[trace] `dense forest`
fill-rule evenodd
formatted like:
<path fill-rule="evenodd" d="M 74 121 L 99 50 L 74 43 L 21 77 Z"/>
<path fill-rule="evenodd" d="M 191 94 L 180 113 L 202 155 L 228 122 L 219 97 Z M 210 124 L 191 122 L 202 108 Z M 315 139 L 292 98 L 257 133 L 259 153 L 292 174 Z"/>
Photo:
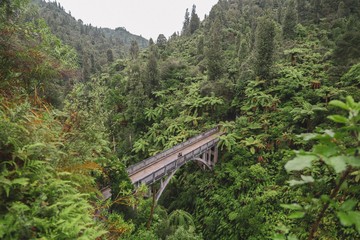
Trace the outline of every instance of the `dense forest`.
<path fill-rule="evenodd" d="M 130 33 L 123 27 L 119 27 L 114 30 L 106 28 L 93 27 L 90 23 L 89 25 L 83 23 L 81 19 L 76 20 L 75 18 L 71 16 L 71 10 L 67 13 L 61 4 L 56 2 L 46 2 L 42 0 L 32 0 L 31 2 L 36 6 L 38 6 L 38 16 L 44 19 L 54 35 L 61 39 L 64 44 L 70 45 L 77 51 L 79 64 L 82 74 L 82 80 L 90 80 L 90 75 L 102 70 L 100 67 L 107 63 L 112 62 L 116 59 L 125 57 L 134 41 L 140 49 L 146 47 L 148 44 L 148 40 Z"/>
<path fill-rule="evenodd" d="M 201 22 L 194 6 L 185 12 L 181 33 L 166 37 L 162 34 L 155 40 L 133 35 L 121 27 L 115 30 L 95 28 L 75 19 L 56 2 L 16 0 L 1 0 L 0 5 L 0 239 L 125 239 L 132 240 L 155 239 L 173 240 L 222 239 L 272 239 L 276 240 L 315 239 L 360 239 L 360 35 L 360 0 L 220 0 Z M 224 132 L 219 141 L 219 162 L 211 172 L 191 162 L 182 167 L 173 178 L 158 202 L 149 197 L 147 186 L 133 187 L 125 168 L 216 126 Z M 103 200 L 101 189 L 111 186 L 112 199 Z"/>

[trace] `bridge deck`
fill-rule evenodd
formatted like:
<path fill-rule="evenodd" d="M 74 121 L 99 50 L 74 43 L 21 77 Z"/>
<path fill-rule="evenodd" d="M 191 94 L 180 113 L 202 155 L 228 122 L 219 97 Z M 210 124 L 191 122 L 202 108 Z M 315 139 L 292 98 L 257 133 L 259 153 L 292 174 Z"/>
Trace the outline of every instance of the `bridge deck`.
<path fill-rule="evenodd" d="M 178 158 L 178 154 L 181 153 L 184 155 L 191 152 L 197 148 L 206 144 L 217 138 L 222 134 L 218 132 L 216 132 L 190 145 L 186 146 L 183 148 L 173 152 L 172 154 L 164 157 L 165 158 L 160 159 L 156 162 L 132 174 L 128 174 L 131 180 L 133 184 L 156 171 L 164 167 L 168 164 L 174 161 Z"/>

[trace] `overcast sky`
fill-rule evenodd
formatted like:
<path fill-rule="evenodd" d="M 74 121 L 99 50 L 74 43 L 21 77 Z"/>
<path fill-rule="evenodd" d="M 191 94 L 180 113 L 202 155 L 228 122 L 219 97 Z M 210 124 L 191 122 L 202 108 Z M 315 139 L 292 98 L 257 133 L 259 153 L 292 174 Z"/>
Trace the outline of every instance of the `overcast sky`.
<path fill-rule="evenodd" d="M 141 35 L 148 39 L 152 37 L 155 41 L 160 33 L 164 34 L 167 38 L 176 32 L 181 30 L 184 19 L 186 8 L 188 8 L 191 14 L 192 5 L 196 4 L 196 12 L 202 21 L 205 14 L 208 14 L 212 6 L 216 4 L 218 0 L 56 0 L 64 7 L 67 12 L 71 11 L 71 15 L 77 19 L 81 19 L 84 23 L 99 27 L 106 27 L 114 29 L 118 27 L 124 27 L 130 32 L 137 35 Z"/>

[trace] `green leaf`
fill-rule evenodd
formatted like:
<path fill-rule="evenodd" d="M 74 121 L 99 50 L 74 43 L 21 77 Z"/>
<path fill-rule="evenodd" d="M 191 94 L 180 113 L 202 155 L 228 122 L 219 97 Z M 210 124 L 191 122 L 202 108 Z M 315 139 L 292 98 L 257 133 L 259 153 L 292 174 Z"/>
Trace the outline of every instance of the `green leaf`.
<path fill-rule="evenodd" d="M 331 130 L 327 129 L 329 130 L 326 130 L 323 132 L 332 138 L 335 136 L 335 132 L 334 131 L 330 129 Z"/>
<path fill-rule="evenodd" d="M 356 105 L 356 104 L 352 96 L 347 96 L 346 99 L 346 105 L 350 107 L 350 108 L 354 108 Z"/>
<path fill-rule="evenodd" d="M 358 157 L 350 156 L 352 157 L 346 156 L 343 157 L 346 163 L 354 167 L 360 167 L 360 158 Z"/>
<path fill-rule="evenodd" d="M 11 185 L 12 181 L 6 178 L 1 176 L 0 181 L 0 183 L 8 185 Z"/>
<path fill-rule="evenodd" d="M 345 212 L 337 212 L 336 214 L 340 221 L 343 226 L 351 226 L 353 223 L 351 217 Z"/>
<path fill-rule="evenodd" d="M 348 122 L 348 119 L 346 117 L 339 115 L 331 115 L 327 117 L 329 119 L 337 123 L 344 123 L 344 124 Z"/>
<path fill-rule="evenodd" d="M 329 157 L 335 155 L 337 153 L 337 149 L 338 150 L 336 145 L 331 143 L 332 144 L 325 144 L 327 145 L 321 144 L 319 144 L 314 147 L 314 153 L 327 157 Z"/>
<path fill-rule="evenodd" d="M 298 237 L 292 234 L 290 234 L 287 239 L 288 240 L 298 240 Z"/>
<path fill-rule="evenodd" d="M 272 238 L 272 240 L 286 240 L 286 236 L 283 234 L 275 234 Z"/>
<path fill-rule="evenodd" d="M 320 201 L 326 202 L 330 202 L 331 200 L 329 195 L 327 195 L 323 194 L 325 195 L 321 195 L 320 199 L 322 200 Z"/>
<path fill-rule="evenodd" d="M 284 234 L 288 234 L 290 230 L 288 227 L 282 224 L 280 224 L 280 225 L 276 227 L 278 233 L 279 232 L 284 233 Z"/>
<path fill-rule="evenodd" d="M 228 216 L 229 220 L 231 221 L 235 220 L 238 216 L 238 213 L 236 212 L 231 212 Z"/>
<path fill-rule="evenodd" d="M 312 176 L 307 176 L 301 175 L 302 180 L 291 180 L 286 182 L 288 182 L 290 186 L 300 185 L 313 182 L 315 181 Z"/>
<path fill-rule="evenodd" d="M 28 185 L 29 181 L 29 179 L 27 178 L 16 178 L 18 179 L 14 179 L 12 182 L 12 184 L 18 184 L 24 186 Z"/>
<path fill-rule="evenodd" d="M 350 211 L 357 205 L 358 201 L 353 199 L 349 199 L 347 200 L 341 205 L 340 209 L 344 211 Z"/>
<path fill-rule="evenodd" d="M 340 221 L 343 226 L 351 226 L 355 223 L 356 229 L 360 234 L 360 212 L 358 211 L 349 211 L 347 212 L 337 212 L 336 214 L 338 217 Z"/>
<path fill-rule="evenodd" d="M 349 211 L 348 214 L 351 219 L 353 223 L 358 224 L 360 224 L 360 212 L 358 211 Z"/>
<path fill-rule="evenodd" d="M 340 173 L 344 171 L 345 170 L 347 166 L 345 161 L 344 156 L 334 156 L 336 157 L 331 157 L 328 159 L 324 159 L 325 163 L 333 167 L 336 173 Z"/>
<path fill-rule="evenodd" d="M 30 210 L 30 207 L 25 204 L 21 202 L 15 202 L 11 207 L 12 210 L 16 210 L 15 211 L 20 213 L 21 212 L 25 212 Z"/>
<path fill-rule="evenodd" d="M 251 146 L 250 151 L 252 154 L 255 154 L 255 149 L 256 148 L 252 147 Z"/>
<path fill-rule="evenodd" d="M 308 141 L 319 137 L 319 134 L 313 133 L 306 133 L 304 134 L 300 134 L 300 138 L 301 137 L 306 141 Z"/>
<path fill-rule="evenodd" d="M 10 187 L 8 186 L 4 186 L 5 194 L 6 192 L 6 197 L 9 197 L 10 193 Z"/>
<path fill-rule="evenodd" d="M 301 211 L 297 211 L 293 213 L 288 216 L 290 219 L 296 219 L 303 218 L 305 216 L 305 212 Z"/>
<path fill-rule="evenodd" d="M 345 110 L 350 110 L 350 107 L 349 109 L 348 105 L 341 101 L 337 100 L 333 100 L 329 102 L 330 105 L 335 106 L 341 108 Z"/>
<path fill-rule="evenodd" d="M 280 204 L 281 207 L 286 209 L 295 210 L 303 210 L 303 207 L 301 205 L 297 204 L 293 203 L 295 204 Z"/>
<path fill-rule="evenodd" d="M 291 171 L 298 171 L 302 170 L 307 167 L 311 167 L 312 160 L 313 161 L 317 159 L 317 156 L 311 155 L 298 155 L 292 160 L 288 161 L 285 165 L 285 167 L 286 171 L 290 172 Z"/>
<path fill-rule="evenodd" d="M 349 213 L 350 217 L 352 218 L 355 224 L 356 229 L 358 232 L 359 234 L 360 232 L 360 212 L 358 211 L 352 211 L 350 212 Z"/>
<path fill-rule="evenodd" d="M 288 182 L 290 186 L 301 185 L 306 183 L 306 182 L 299 180 L 288 180 L 290 181 L 286 181 Z"/>
<path fill-rule="evenodd" d="M 311 176 L 307 176 L 301 175 L 302 180 L 306 183 L 309 183 L 314 182 L 314 178 Z"/>

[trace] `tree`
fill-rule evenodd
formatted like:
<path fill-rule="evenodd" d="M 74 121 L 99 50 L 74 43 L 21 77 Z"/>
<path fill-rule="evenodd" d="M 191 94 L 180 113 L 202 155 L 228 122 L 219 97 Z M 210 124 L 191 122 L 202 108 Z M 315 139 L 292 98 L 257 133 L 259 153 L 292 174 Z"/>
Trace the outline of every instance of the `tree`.
<path fill-rule="evenodd" d="M 90 66 L 88 57 L 85 53 L 83 56 L 82 63 L 82 70 L 83 68 L 82 75 L 82 80 L 85 81 L 89 81 L 90 79 L 90 74 L 91 74 L 90 70 Z"/>
<path fill-rule="evenodd" d="M 92 53 L 90 56 L 90 69 L 91 73 L 95 73 L 96 72 L 95 59 L 94 55 Z"/>
<path fill-rule="evenodd" d="M 108 63 L 112 63 L 114 60 L 113 51 L 110 49 L 108 49 L 107 52 L 107 59 Z"/>
<path fill-rule="evenodd" d="M 156 55 L 157 48 L 156 47 L 155 43 L 152 38 L 150 38 L 149 43 L 149 47 L 150 53 L 154 53 Z"/>
<path fill-rule="evenodd" d="M 310 103 L 301 98 L 297 100 L 301 105 L 300 107 L 294 106 L 292 110 L 290 112 L 292 115 L 294 120 L 296 121 L 300 120 L 302 123 L 306 123 L 306 125 L 307 131 L 311 131 L 313 126 L 313 121 L 316 116 L 316 112 L 321 111 L 326 111 L 326 108 L 323 107 L 322 104 L 317 104 L 313 105 Z"/>
<path fill-rule="evenodd" d="M 134 60 L 138 58 L 139 51 L 139 47 L 137 41 L 133 40 L 134 41 L 131 41 L 130 52 L 131 60 L 132 58 Z"/>
<path fill-rule="evenodd" d="M 194 229 L 187 230 L 180 226 L 181 227 L 177 228 L 174 234 L 167 237 L 167 240 L 199 240 L 203 239 L 203 238 L 195 233 Z"/>
<path fill-rule="evenodd" d="M 336 46 L 333 55 L 336 61 L 335 60 L 336 65 L 341 65 L 348 66 L 354 64 L 358 62 L 360 58 L 360 51 L 358 47 L 360 43 L 360 33 L 354 29 L 358 29 L 360 25 L 358 21 L 356 19 L 352 18 L 351 18 L 349 22 L 347 24 L 347 29 L 345 33 L 340 37 L 338 39 L 336 42 Z"/>
<path fill-rule="evenodd" d="M 321 23 L 320 22 L 321 15 L 322 11 L 322 4 L 321 0 L 312 0 L 312 5 L 313 5 L 312 7 L 313 11 L 312 16 L 313 14 L 313 21 L 317 24 Z"/>
<path fill-rule="evenodd" d="M 23 7 L 28 3 L 28 0 L 5 0 L 0 2 L 0 19 L 5 20 L 10 20 L 13 16 L 16 17 L 14 13 L 16 13 L 16 11 L 21 9 Z M 5 17 L 4 19 L 2 18 Z"/>
<path fill-rule="evenodd" d="M 190 34 L 192 34 L 199 28 L 200 24 L 200 20 L 196 12 L 196 5 L 193 5 L 192 7 L 191 20 L 190 18 L 189 28 Z"/>
<path fill-rule="evenodd" d="M 197 44 L 197 53 L 199 56 L 203 56 L 204 52 L 204 36 L 200 36 Z"/>
<path fill-rule="evenodd" d="M 207 62 L 208 80 L 213 81 L 217 80 L 222 77 L 223 73 L 223 54 L 221 40 L 221 27 L 220 20 L 217 18 L 214 23 L 210 30 L 208 43 L 207 44 L 207 49 L 206 54 Z"/>
<path fill-rule="evenodd" d="M 150 38 L 149 41 L 149 45 L 150 47 L 154 45 L 154 42 L 152 38 Z"/>
<path fill-rule="evenodd" d="M 338 5 L 337 12 L 337 16 L 338 18 L 342 18 L 346 16 L 347 15 L 345 3 L 342 1 L 340 1 Z"/>
<path fill-rule="evenodd" d="M 159 48 L 165 48 L 167 42 L 167 38 L 163 35 L 165 34 L 159 34 L 157 40 L 156 44 L 157 44 Z"/>
<path fill-rule="evenodd" d="M 186 10 L 184 22 L 183 21 L 182 35 L 185 35 L 183 36 L 189 35 L 190 19 L 190 12 L 189 14 L 188 7 Z"/>
<path fill-rule="evenodd" d="M 155 51 L 151 51 L 150 53 L 146 67 L 145 79 L 145 83 L 144 86 L 146 86 L 146 90 L 147 94 L 149 97 L 152 96 L 152 92 L 157 90 L 159 85 L 159 73 L 157 60 Z"/>
<path fill-rule="evenodd" d="M 291 0 L 288 4 L 285 15 L 283 25 L 283 35 L 285 39 L 293 39 L 295 36 L 295 30 L 297 22 L 297 14 L 294 0 Z"/>
<path fill-rule="evenodd" d="M 273 63 L 273 57 L 275 45 L 275 23 L 271 18 L 267 17 L 262 17 L 258 20 L 258 24 L 256 29 L 255 50 L 255 72 L 260 78 L 267 79 L 270 77 L 270 70 Z"/>
<path fill-rule="evenodd" d="M 307 0 L 295 0 L 297 1 L 296 5 L 299 19 L 299 23 L 300 21 L 301 23 L 305 21 L 307 16 L 308 16 L 308 11 L 306 5 L 307 7 Z"/>

